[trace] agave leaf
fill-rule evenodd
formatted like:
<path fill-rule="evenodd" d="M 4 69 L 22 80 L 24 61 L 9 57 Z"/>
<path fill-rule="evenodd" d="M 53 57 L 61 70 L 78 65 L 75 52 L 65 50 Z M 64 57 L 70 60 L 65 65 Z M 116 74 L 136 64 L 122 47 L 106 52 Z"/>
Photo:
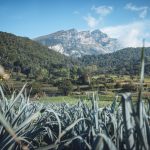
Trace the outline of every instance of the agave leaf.
<path fill-rule="evenodd" d="M 136 119 L 138 120 L 140 129 L 144 144 L 146 150 L 147 148 L 148 150 L 148 142 L 146 136 L 147 138 L 147 135 L 145 121 L 146 115 L 145 117 L 146 113 L 145 115 L 145 110 L 142 100 L 143 82 L 144 84 L 144 64 L 145 66 L 144 59 L 144 55 L 145 51 L 144 44 L 145 41 L 143 39 L 143 46 L 141 52 L 141 68 L 140 83 L 139 92 L 138 96 L 137 109 L 138 118 Z"/>
<path fill-rule="evenodd" d="M 118 94 L 113 101 L 110 107 L 111 107 L 111 110 L 113 114 L 114 112 L 115 111 L 118 98 Z"/>
<path fill-rule="evenodd" d="M 138 117 L 137 115 L 135 118 L 136 124 L 138 131 L 138 141 L 137 145 L 141 146 L 142 147 L 146 150 L 147 150 L 149 149 L 148 140 L 149 142 L 148 138 L 149 140 L 148 135 L 149 131 L 146 124 L 147 124 L 146 115 L 144 104 L 141 100 L 139 104 L 140 109 L 140 113 Z"/>
<path fill-rule="evenodd" d="M 1 123 L 7 131 L 11 136 L 12 138 L 10 139 L 14 140 L 13 139 L 18 143 L 20 143 L 20 141 L 17 136 L 13 129 L 11 127 L 9 123 L 5 120 L 4 116 L 0 113 L 0 121 Z"/>
<path fill-rule="evenodd" d="M 61 132 L 61 123 L 59 118 L 57 114 L 54 110 L 50 109 L 51 110 L 46 110 L 50 113 L 53 113 L 55 116 L 58 122 L 59 131 L 58 135 L 60 136 Z"/>
<path fill-rule="evenodd" d="M 20 131 L 24 129 L 22 128 L 24 128 L 28 125 L 35 121 L 41 114 L 41 113 L 42 112 L 38 111 L 32 115 L 21 124 L 17 127 L 15 131 L 17 132 L 15 133 L 22 132 Z"/>
<path fill-rule="evenodd" d="M 126 136 L 126 142 L 125 140 L 127 148 L 128 149 L 135 149 L 135 145 L 134 134 L 135 123 L 133 115 L 133 112 L 131 104 L 131 94 L 129 93 L 125 93 L 127 94 L 123 94 L 122 97 L 122 101 L 123 117 L 124 124 Z"/>
<path fill-rule="evenodd" d="M 54 141 L 54 137 L 51 129 L 47 127 L 45 127 L 45 131 L 46 130 L 49 137 L 52 141 L 53 143 Z"/>
<path fill-rule="evenodd" d="M 23 91 L 25 88 L 26 84 L 25 84 L 22 89 L 21 89 L 19 93 L 16 97 L 12 103 L 10 103 L 9 109 L 7 111 L 5 115 L 6 117 L 8 115 L 11 109 L 15 103 L 19 98 L 23 92 Z"/>
<path fill-rule="evenodd" d="M 18 136 L 18 139 L 20 141 L 20 143 L 19 143 L 16 145 L 16 143 L 13 142 L 13 139 L 11 138 L 9 139 L 9 141 L 7 141 L 7 143 L 4 144 L 1 150 L 4 150 L 9 148 L 10 150 L 15 148 L 16 149 L 17 149 L 16 146 L 18 146 L 19 145 L 22 148 L 22 150 L 24 150 L 25 146 L 21 142 L 25 142 L 26 144 L 28 144 L 28 147 L 29 145 L 32 147 L 34 146 L 31 144 L 32 143 L 25 139 L 25 137 L 20 137 Z M 11 145 L 9 146 L 9 145 Z M 16 146 L 15 146 L 16 145 Z M 15 147 L 14 147 L 15 146 Z"/>
<path fill-rule="evenodd" d="M 144 78 L 144 50 L 145 52 L 144 47 L 144 40 L 143 42 L 143 47 L 141 53 L 141 71 L 140 80 L 140 84 L 138 96 L 137 111 L 139 118 L 139 120 L 141 120 L 141 116 L 140 116 L 142 113 L 142 109 L 141 111 L 142 107 L 142 103 L 141 105 L 142 97 L 143 86 Z"/>
<path fill-rule="evenodd" d="M 64 146 L 67 146 L 71 144 L 74 140 L 78 139 L 84 142 L 88 149 L 91 150 L 92 149 L 90 145 L 88 144 L 86 140 L 85 140 L 80 136 L 76 136 L 70 139 L 65 140 Z M 63 140 L 62 142 L 64 142 Z M 66 141 L 67 141 L 67 142 L 66 143 Z"/>
<path fill-rule="evenodd" d="M 36 149 L 37 150 L 52 150 L 50 149 L 54 150 L 58 148 L 59 144 L 52 144 L 50 145 L 41 147 Z"/>
<path fill-rule="evenodd" d="M 76 124 L 85 119 L 86 118 L 81 118 L 77 120 L 66 128 L 66 129 L 63 130 L 56 141 L 55 144 L 58 143 L 63 136 L 76 125 Z"/>
<path fill-rule="evenodd" d="M 23 105 L 25 106 L 21 109 L 23 110 L 20 110 L 20 111 L 17 116 L 16 116 L 12 122 L 12 127 L 14 127 L 14 126 L 18 120 L 19 120 L 21 115 L 23 114 L 25 109 L 26 109 L 27 105 Z"/>
<path fill-rule="evenodd" d="M 107 146 L 109 150 L 117 150 L 117 149 L 114 144 L 111 140 L 111 139 L 107 137 L 107 136 L 103 134 L 101 134 L 97 135 L 97 136 L 93 144 L 93 145 L 92 149 L 95 150 L 104 150 L 105 144 Z"/>
<path fill-rule="evenodd" d="M 1 85 L 0 87 L 0 91 L 2 98 L 2 100 L 5 100 L 5 96 L 3 92 Z"/>
<path fill-rule="evenodd" d="M 144 45 L 144 39 L 143 41 L 143 45 L 141 53 L 141 68 L 140 81 L 139 93 L 138 97 L 138 101 L 141 101 L 142 97 L 143 84 L 144 80 L 144 64 L 145 66 L 144 57 L 145 50 Z"/>
<path fill-rule="evenodd" d="M 146 139 L 147 137 L 148 146 L 150 149 L 150 137 L 149 139 L 150 132 L 150 128 L 147 118 L 145 121 L 146 127 L 146 131 L 147 135 Z M 145 134 L 145 136 L 146 136 L 146 135 Z"/>

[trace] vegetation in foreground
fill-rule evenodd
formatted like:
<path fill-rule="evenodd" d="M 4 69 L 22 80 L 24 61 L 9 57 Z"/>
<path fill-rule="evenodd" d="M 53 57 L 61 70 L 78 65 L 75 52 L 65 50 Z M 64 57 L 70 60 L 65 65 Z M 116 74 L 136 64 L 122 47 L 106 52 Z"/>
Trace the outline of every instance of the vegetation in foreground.
<path fill-rule="evenodd" d="M 1 95 L 0 112 L 0 132 L 1 138 L 0 145 L 0 149 L 42 149 L 46 150 L 53 149 L 64 150 L 68 149 L 95 150 L 104 150 L 108 149 L 113 150 L 120 149 L 127 150 L 131 149 L 136 150 L 150 150 L 150 139 L 148 138 L 150 133 L 150 105 L 149 101 L 144 102 L 142 98 L 142 94 L 144 77 L 144 48 L 142 51 L 142 60 L 141 75 L 138 99 L 136 104 L 133 104 L 130 93 L 122 94 L 121 99 L 119 103 L 117 97 L 113 100 L 112 104 L 102 108 L 98 106 L 98 96 L 93 94 L 91 98 L 91 105 L 86 104 L 81 99 L 77 104 L 71 105 L 64 103 L 55 104 L 51 103 L 46 104 L 30 102 L 28 97 L 26 91 L 23 93 L 25 86 L 22 89 L 16 96 L 15 91 L 12 95 L 11 98 L 7 99 L 4 94 L 2 89 L 0 88 Z"/>
<path fill-rule="evenodd" d="M 144 48 L 142 51 L 142 62 L 141 77 L 138 98 L 136 104 L 133 104 L 132 98 L 130 93 L 121 94 L 121 101 L 116 97 L 111 104 L 105 107 L 99 107 L 98 102 L 99 101 L 98 96 L 93 94 L 90 98 L 91 102 L 90 106 L 81 99 L 78 103 L 71 105 L 67 103 L 44 103 L 32 102 L 27 94 L 24 86 L 18 94 L 14 91 L 11 97 L 6 97 L 1 87 L 0 88 L 0 138 L 0 150 L 11 149 L 17 149 L 15 150 L 24 149 L 35 149 L 42 150 L 56 149 L 60 150 L 73 149 L 73 150 L 78 149 L 85 150 L 89 149 L 100 150 L 110 149 L 113 150 L 120 149 L 127 150 L 131 149 L 148 150 L 150 149 L 150 139 L 148 138 L 150 133 L 150 105 L 149 101 L 144 101 L 142 97 L 143 84 L 144 78 Z"/>
<path fill-rule="evenodd" d="M 72 106 L 67 103 L 48 103 L 44 104 L 35 102 L 30 102 L 29 98 L 24 91 L 24 86 L 18 95 L 14 92 L 10 99 L 6 98 L 1 88 L 0 89 L 1 93 L 0 114 L 1 129 L 0 133 L 1 137 L 0 144 L 0 149 L 45 149 L 43 150 L 55 149 L 109 149 L 113 150 L 118 149 L 150 149 L 150 142 L 148 137 L 150 129 L 149 121 L 150 105 L 149 101 L 145 105 L 145 102 L 139 99 L 136 105 L 133 105 L 130 93 L 123 94 L 122 97 L 121 102 L 118 101 L 117 96 L 112 103 L 106 107 L 98 107 L 98 98 L 95 94 L 91 98 L 91 105 L 89 105 L 82 100 Z M 139 94 L 139 98 L 141 97 Z"/>

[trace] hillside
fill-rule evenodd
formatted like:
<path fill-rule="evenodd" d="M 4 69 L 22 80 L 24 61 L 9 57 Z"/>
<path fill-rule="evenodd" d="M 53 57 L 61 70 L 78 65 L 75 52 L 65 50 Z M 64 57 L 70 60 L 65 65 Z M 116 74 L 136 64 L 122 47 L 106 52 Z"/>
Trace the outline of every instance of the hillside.
<path fill-rule="evenodd" d="M 70 63 L 71 63 L 71 60 L 67 57 L 57 52 L 47 48 L 34 41 L 29 39 L 30 38 L 16 36 L 12 34 L 4 32 L 0 32 L 0 64 L 6 67 L 6 68 L 15 70 L 19 68 L 21 71 L 30 70 L 30 72 L 34 75 L 38 72 L 36 71 L 45 68 L 47 71 L 53 67 L 58 65 L 65 66 Z"/>
<path fill-rule="evenodd" d="M 122 74 L 129 74 L 138 75 L 140 71 L 140 64 L 141 52 L 141 48 L 126 48 L 124 49 L 123 49 L 113 53 L 107 54 L 102 55 L 84 56 L 81 58 L 79 60 L 82 66 L 96 65 L 98 68 L 98 72 L 101 73 L 105 73 Z M 145 72 L 146 74 L 150 74 L 150 48 L 145 48 Z"/>
<path fill-rule="evenodd" d="M 106 34 L 100 31 L 101 30 L 87 31 L 78 31 L 75 29 L 71 29 L 69 30 L 64 30 L 58 31 L 54 33 L 47 35 L 35 38 L 34 40 L 42 44 L 59 52 L 68 56 L 79 57 L 86 55 L 94 55 L 108 53 L 113 52 L 121 48 L 119 43 L 117 39 L 111 38 Z"/>
<path fill-rule="evenodd" d="M 122 74 L 129 74 L 138 75 L 140 71 L 140 66 L 141 48 L 128 48 L 117 51 L 113 53 L 96 55 L 86 55 L 79 58 L 73 59 L 48 48 L 34 41 L 29 39 L 30 38 L 16 36 L 10 33 L 0 32 L 0 64 L 4 66 L 6 69 L 11 70 L 15 72 L 21 72 L 27 75 L 29 74 L 34 77 L 38 75 L 43 75 L 43 77 L 50 77 L 50 73 L 56 78 L 61 76 L 66 77 L 69 73 L 68 67 L 72 67 L 75 64 L 79 66 L 84 70 L 90 66 L 96 65 L 96 73 L 101 74 L 101 73 Z M 150 48 L 145 48 L 145 59 L 146 63 L 145 68 L 145 73 L 150 75 Z"/>

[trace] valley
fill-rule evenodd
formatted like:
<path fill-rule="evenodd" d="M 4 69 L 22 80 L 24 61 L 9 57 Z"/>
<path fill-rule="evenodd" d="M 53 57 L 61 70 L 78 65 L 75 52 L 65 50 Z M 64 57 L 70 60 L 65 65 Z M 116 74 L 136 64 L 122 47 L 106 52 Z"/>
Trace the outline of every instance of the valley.
<path fill-rule="evenodd" d="M 60 78 L 59 82 L 54 80 L 55 84 L 50 84 L 45 81 L 37 81 L 32 79 L 28 79 L 27 80 L 25 76 L 18 76 L 22 79 L 20 81 L 16 81 L 16 78 L 8 80 L 10 81 L 5 82 L 5 89 L 9 90 L 8 91 L 7 93 L 11 93 L 16 89 L 21 89 L 24 84 L 28 82 L 27 86 L 28 88 L 32 88 L 32 90 L 30 94 L 31 98 L 34 101 L 49 102 L 56 103 L 63 102 L 67 102 L 72 104 L 76 103 L 79 99 L 83 99 L 90 98 L 90 97 L 94 91 L 95 94 L 95 92 L 100 96 L 100 100 L 99 103 L 101 106 L 105 106 L 111 103 L 115 96 L 122 93 L 128 92 L 132 92 L 132 96 L 133 100 L 137 100 L 138 93 L 139 87 L 139 76 L 119 75 L 97 75 L 90 78 L 91 81 L 90 84 L 88 82 L 77 84 L 75 80 L 70 83 L 70 85 L 65 85 L 62 81 L 64 80 Z M 150 97 L 150 77 L 146 75 L 145 79 L 144 86 L 143 98 L 146 99 Z M 70 80 L 69 78 L 67 82 Z"/>
<path fill-rule="evenodd" d="M 139 82 L 140 62 L 141 48 L 126 48 L 112 53 L 95 55 L 85 55 L 81 57 L 73 57 L 65 55 L 50 49 L 28 38 L 20 37 L 8 33 L 0 32 L 0 62 L 10 76 L 9 80 L 5 82 L 5 86 L 10 93 L 15 89 L 20 89 L 26 83 L 28 83 L 28 88 L 32 89 L 30 93 L 31 97 L 36 100 L 43 100 L 44 99 L 52 101 L 60 101 L 61 97 L 66 97 L 70 96 L 74 99 L 78 99 L 82 97 L 87 97 L 88 93 L 97 92 L 102 97 L 101 100 L 111 102 L 115 95 L 125 92 L 129 92 L 129 91 L 133 93 L 133 97 L 137 97 Z M 150 48 L 145 48 L 145 72 L 146 76 L 144 85 L 145 91 L 144 96 L 149 98 L 150 84 L 150 78 L 149 80 L 150 71 L 149 67 L 150 61 Z M 68 32 L 78 32 L 74 30 L 72 30 L 68 30 Z M 56 33 L 60 35 L 60 32 Z M 98 33 L 101 31 L 97 31 Z"/>

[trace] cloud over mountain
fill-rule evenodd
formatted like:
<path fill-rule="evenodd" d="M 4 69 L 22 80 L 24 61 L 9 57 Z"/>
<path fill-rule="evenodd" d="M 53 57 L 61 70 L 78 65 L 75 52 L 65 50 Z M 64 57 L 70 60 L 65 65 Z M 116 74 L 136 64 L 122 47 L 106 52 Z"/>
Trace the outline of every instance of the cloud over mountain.
<path fill-rule="evenodd" d="M 93 28 L 95 28 L 99 26 L 102 21 L 103 21 L 106 16 L 110 14 L 113 10 L 113 7 L 111 6 L 106 6 L 104 5 L 95 7 L 97 6 L 93 5 L 91 8 L 90 13 L 86 16 L 83 17 L 83 18 L 87 23 L 88 27 Z"/>
<path fill-rule="evenodd" d="M 150 24 L 150 21 L 146 20 L 144 21 L 138 21 L 127 24 L 114 26 L 106 27 L 101 30 L 106 33 L 110 36 L 116 38 L 120 40 L 124 48 L 125 47 L 138 47 L 142 45 L 142 39 L 145 39 L 146 41 L 145 46 L 150 46 L 150 32 L 149 28 Z"/>

